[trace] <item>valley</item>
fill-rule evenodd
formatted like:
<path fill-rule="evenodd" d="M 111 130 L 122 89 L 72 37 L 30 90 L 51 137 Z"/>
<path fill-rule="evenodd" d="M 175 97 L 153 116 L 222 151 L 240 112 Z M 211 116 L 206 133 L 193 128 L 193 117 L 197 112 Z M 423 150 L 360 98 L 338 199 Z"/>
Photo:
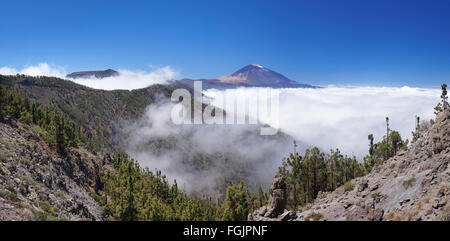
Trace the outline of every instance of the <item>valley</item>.
<path fill-rule="evenodd" d="M 302 220 L 320 213 L 318 220 L 356 220 L 374 217 L 369 220 L 387 219 L 397 212 L 396 220 L 417 218 L 434 220 L 447 217 L 446 170 L 448 158 L 441 158 L 444 162 L 439 168 L 441 177 L 433 185 L 440 183 L 438 205 L 438 212 L 433 216 L 422 214 L 421 207 L 429 207 L 424 204 L 416 208 L 416 216 L 396 208 L 395 202 L 377 209 L 377 203 L 369 205 L 354 202 L 364 189 L 355 193 L 347 206 L 356 206 L 352 212 L 341 210 L 342 198 L 319 213 L 317 206 L 328 192 L 339 193 L 334 198 L 351 192 L 348 186 L 359 186 L 369 178 L 378 178 L 376 173 L 383 172 L 391 159 L 411 148 L 421 151 L 416 143 L 422 143 L 422 138 L 409 145 L 396 131 L 391 130 L 362 161 L 342 153 L 337 149 L 328 152 L 301 142 L 282 132 L 274 136 L 260 136 L 258 125 L 246 126 L 173 125 L 169 118 L 172 105 L 169 100 L 170 93 L 179 85 L 153 85 L 143 89 L 106 91 L 89 88 L 70 81 L 52 77 L 0 76 L 1 96 L 2 161 L 1 184 L 2 188 L 0 218 L 6 220 L 229 220 Z M 282 209 L 268 212 L 257 211 L 278 202 L 268 183 L 276 173 L 286 179 L 285 201 Z M 443 128 L 442 139 L 446 138 L 446 121 L 440 117 L 441 127 L 420 132 L 426 133 Z M 380 200 L 400 200 L 392 194 L 380 194 Z M 424 164 L 437 159 L 422 157 Z M 284 208 L 296 210 L 284 214 Z M 416 168 L 411 163 L 402 168 Z M 393 175 L 385 173 L 383 180 Z M 328 196 L 325 203 L 334 202 Z M 429 168 L 429 163 L 418 169 Z M 376 195 L 368 192 L 364 197 Z M 441 145 L 441 151 L 448 147 Z M 415 179 L 421 182 L 429 179 Z"/>

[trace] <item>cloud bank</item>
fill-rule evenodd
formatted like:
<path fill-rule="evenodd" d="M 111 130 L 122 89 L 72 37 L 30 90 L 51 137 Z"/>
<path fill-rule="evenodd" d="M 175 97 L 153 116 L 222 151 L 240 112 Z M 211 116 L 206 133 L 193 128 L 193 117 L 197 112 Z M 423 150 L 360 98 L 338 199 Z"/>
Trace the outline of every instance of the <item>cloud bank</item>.
<path fill-rule="evenodd" d="M 411 138 L 411 133 L 415 125 L 415 115 L 420 116 L 422 120 L 428 120 L 434 117 L 433 108 L 439 101 L 440 89 L 427 89 L 404 87 L 400 88 L 378 87 L 328 87 L 317 89 L 281 89 L 279 103 L 279 126 L 282 131 L 305 143 L 313 145 L 325 150 L 337 148 L 349 155 L 355 155 L 360 159 L 367 154 L 368 147 L 367 134 L 374 134 L 376 142 L 381 140 L 386 130 L 385 117 L 389 116 L 391 129 L 398 130 L 403 138 Z M 257 95 L 258 88 L 246 88 L 239 90 L 240 95 L 253 96 Z M 204 93 L 213 98 L 222 95 L 224 91 L 214 90 L 209 90 Z M 270 124 L 274 122 L 275 115 L 260 121 Z"/>
<path fill-rule="evenodd" d="M 0 68 L 0 74 L 5 75 L 11 75 L 22 74 L 32 76 L 49 76 L 63 78 L 65 77 L 66 73 L 65 69 L 61 67 L 55 66 L 51 66 L 47 63 L 39 63 L 38 65 L 32 66 L 27 66 L 20 70 L 14 69 L 16 68 L 4 67 Z"/>
<path fill-rule="evenodd" d="M 137 70 L 119 69 L 118 72 L 121 73 L 117 76 L 98 79 L 94 77 L 90 78 L 86 78 L 68 79 L 82 85 L 97 89 L 111 90 L 120 89 L 132 90 L 135 89 L 144 88 L 154 84 L 163 84 L 170 80 L 172 80 L 178 76 L 178 72 L 169 66 L 152 68 L 151 71 Z M 32 76 L 49 76 L 67 79 L 65 76 L 67 73 L 64 67 L 50 65 L 47 63 L 41 63 L 34 66 L 27 66 L 19 70 L 9 67 L 0 67 L 0 74 L 5 75 L 11 75 L 22 74 Z"/>
<path fill-rule="evenodd" d="M 167 103 L 150 105 L 142 118 L 132 123 L 127 123 L 124 131 L 127 135 L 125 148 L 130 155 L 139 161 L 142 166 L 160 169 L 170 177 L 176 179 L 181 186 L 194 193 L 208 193 L 221 188 L 221 183 L 228 178 L 242 178 L 251 184 L 267 186 L 281 163 L 281 159 L 293 151 L 292 139 L 281 134 L 277 136 L 260 136 L 260 125 L 174 125 L 170 118 L 174 103 Z M 279 104 L 279 124 L 281 131 L 295 138 L 299 145 L 297 150 L 302 154 L 307 147 L 317 146 L 324 151 L 339 148 L 344 154 L 355 155 L 360 161 L 368 152 L 368 134 L 374 134 L 376 141 L 380 140 L 386 132 L 385 119 L 387 115 L 390 119 L 390 127 L 400 132 L 402 136 L 410 139 L 415 123 L 415 115 L 419 115 L 424 121 L 434 117 L 433 108 L 439 100 L 440 90 L 404 87 L 400 88 L 358 87 L 329 87 L 318 89 L 281 89 Z M 256 96 L 262 88 L 242 88 L 238 90 L 238 97 Z M 208 90 L 203 93 L 212 99 L 212 104 L 216 104 L 215 99 L 226 91 Z M 274 115 L 260 121 L 270 124 L 274 122 Z M 212 163 L 205 162 L 209 157 Z M 202 165 L 208 166 L 202 169 Z"/>
<path fill-rule="evenodd" d="M 267 184 L 280 164 L 282 158 L 292 151 L 291 139 L 281 137 L 273 139 L 259 136 L 259 127 L 254 125 L 188 125 L 174 126 L 170 119 L 173 103 L 161 103 L 148 107 L 143 117 L 132 123 L 126 123 L 124 131 L 128 137 L 124 138 L 126 150 L 144 166 L 151 168 L 158 168 L 168 175 L 170 179 L 174 178 L 189 191 L 200 192 L 216 187 L 219 182 L 226 182 L 223 177 L 237 175 L 247 176 L 254 184 Z M 381 140 L 386 131 L 385 116 L 389 116 L 391 129 L 398 130 L 403 138 L 411 139 L 411 132 L 414 128 L 416 114 L 423 120 L 428 120 L 434 117 L 433 108 L 439 101 L 440 89 L 373 87 L 331 87 L 316 89 L 280 89 L 278 125 L 282 131 L 296 139 L 300 145 L 300 153 L 307 147 L 316 146 L 325 151 L 336 148 L 348 155 L 356 155 L 359 160 L 368 153 L 367 134 L 374 134 L 376 142 Z M 110 90 L 115 89 L 137 89 L 176 78 L 177 72 L 168 66 L 149 71 L 118 70 L 122 75 L 101 79 L 75 79 L 74 82 L 94 88 Z M 27 66 L 20 70 L 8 67 L 0 67 L 0 74 L 7 75 L 23 74 L 34 76 L 52 76 L 64 78 L 66 74 L 65 68 L 42 63 L 35 66 Z M 192 163 L 205 157 L 198 153 L 203 153 L 214 161 L 211 167 L 201 169 L 193 168 Z M 238 90 L 240 98 L 257 95 L 261 88 L 242 88 Z M 218 96 L 223 95 L 224 91 L 216 90 L 208 90 L 203 93 L 212 99 L 212 104 L 224 108 L 220 104 L 214 101 Z M 276 123 L 274 115 L 259 120 L 269 124 Z M 223 157 L 228 156 L 234 157 L 232 161 Z M 160 142 L 163 138 L 168 142 Z"/>
<path fill-rule="evenodd" d="M 261 184 L 266 189 L 283 158 L 293 148 L 291 139 L 286 136 L 276 136 L 264 137 L 259 135 L 259 127 L 255 125 L 174 125 L 171 119 L 171 112 L 175 103 L 166 102 L 148 106 L 145 113 L 141 119 L 132 122 L 122 123 L 124 135 L 120 138 L 123 142 L 124 148 L 134 159 L 138 160 L 141 166 L 162 170 L 171 179 L 176 179 L 180 187 L 194 194 L 207 194 L 212 197 L 221 198 L 224 193 L 226 184 L 236 183 L 240 180 L 244 180 L 254 189 Z M 304 150 L 306 146 L 299 144 Z"/>

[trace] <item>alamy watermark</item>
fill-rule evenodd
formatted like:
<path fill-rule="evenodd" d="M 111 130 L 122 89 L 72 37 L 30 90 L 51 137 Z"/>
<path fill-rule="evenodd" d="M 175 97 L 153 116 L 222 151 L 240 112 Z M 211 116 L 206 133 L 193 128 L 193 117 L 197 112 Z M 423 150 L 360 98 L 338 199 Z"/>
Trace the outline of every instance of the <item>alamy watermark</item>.
<path fill-rule="evenodd" d="M 177 89 L 172 93 L 171 100 L 178 103 L 172 108 L 171 117 L 173 123 L 178 125 L 185 124 L 229 125 L 240 124 L 247 124 L 254 125 L 258 124 L 258 120 L 270 120 L 270 126 L 265 125 L 260 128 L 260 135 L 274 135 L 278 133 L 279 119 L 279 90 L 268 88 L 258 88 L 255 95 L 244 95 L 243 89 L 236 89 L 223 91 L 221 95 L 215 97 L 214 104 L 204 103 L 204 98 L 201 81 L 194 81 L 194 99 L 191 94 L 187 89 Z"/>

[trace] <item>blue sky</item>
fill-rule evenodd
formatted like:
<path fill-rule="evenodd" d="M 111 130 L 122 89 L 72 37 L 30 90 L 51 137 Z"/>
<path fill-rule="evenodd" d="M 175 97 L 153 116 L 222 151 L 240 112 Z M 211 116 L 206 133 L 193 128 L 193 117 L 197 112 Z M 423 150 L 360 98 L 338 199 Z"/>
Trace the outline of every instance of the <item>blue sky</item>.
<path fill-rule="evenodd" d="M 231 73 L 244 65 L 255 62 L 281 73 L 292 79 L 313 84 L 396 86 L 438 87 L 443 82 L 450 82 L 450 1 L 363 1 L 325 0 L 313 1 L 236 1 L 200 0 L 169 1 L 19 1 L 2 1 L 0 19 L 0 66 L 19 68 L 44 62 L 65 67 L 68 72 L 106 68 L 147 69 L 149 65 L 158 66 L 170 66 L 180 72 L 180 77 L 193 78 L 212 78 Z"/>

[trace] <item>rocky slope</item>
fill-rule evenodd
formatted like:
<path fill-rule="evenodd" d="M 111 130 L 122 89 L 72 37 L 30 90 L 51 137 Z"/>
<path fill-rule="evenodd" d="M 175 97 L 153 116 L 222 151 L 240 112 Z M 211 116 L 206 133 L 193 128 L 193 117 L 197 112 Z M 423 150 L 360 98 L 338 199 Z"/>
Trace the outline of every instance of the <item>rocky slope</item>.
<path fill-rule="evenodd" d="M 23 91 L 33 100 L 38 102 L 43 106 L 55 108 L 65 114 L 78 125 L 82 127 L 84 133 L 92 139 L 92 143 L 96 143 L 98 150 L 106 150 L 111 151 L 118 147 L 115 137 L 116 132 L 120 127 L 120 120 L 132 120 L 141 117 L 147 106 L 159 100 L 164 97 L 169 97 L 173 89 L 171 87 L 162 85 L 153 85 L 146 88 L 131 91 L 125 90 L 120 90 L 108 91 L 89 88 L 64 79 L 49 77 L 34 77 L 22 75 L 12 76 L 6 76 L 0 75 L 0 84 L 5 86 Z"/>
<path fill-rule="evenodd" d="M 106 91 L 89 88 L 63 79 L 48 77 L 12 76 L 0 76 L 0 84 L 23 91 L 33 100 L 44 106 L 55 108 L 75 122 L 81 129 L 88 139 L 88 144 L 91 150 L 113 153 L 117 150 L 127 152 L 140 161 L 146 156 L 153 155 L 162 160 L 167 156 L 175 154 L 183 157 L 182 162 L 183 169 L 173 163 L 175 169 L 182 170 L 183 176 L 198 176 L 198 173 L 215 172 L 223 174 L 216 178 L 213 185 L 208 181 L 202 186 L 214 187 L 213 195 L 223 197 L 227 185 L 243 180 L 251 184 L 255 189 L 262 184 L 266 185 L 268 180 L 261 175 L 253 165 L 257 159 L 259 163 L 269 164 L 272 160 L 281 158 L 282 147 L 290 150 L 289 143 L 293 143 L 290 137 L 280 132 L 275 136 L 268 138 L 259 135 L 259 126 L 252 126 L 251 132 L 247 131 L 240 131 L 240 127 L 231 132 L 224 129 L 196 126 L 192 130 L 188 127 L 170 129 L 176 134 L 163 137 L 138 134 L 130 137 L 130 134 L 147 128 L 153 124 L 146 122 L 147 117 L 146 106 L 157 106 L 160 101 L 165 102 L 174 88 L 190 88 L 176 81 L 171 86 L 161 85 L 153 85 L 146 88 L 131 91 L 125 90 Z M 279 150 L 279 154 L 266 149 L 263 159 L 253 155 L 238 155 L 239 151 L 219 148 L 206 151 L 196 145 L 198 133 L 210 134 L 214 132 L 218 134 L 227 134 L 231 139 L 235 139 L 246 145 L 253 143 L 280 143 L 276 146 L 272 145 L 272 150 Z M 233 142 L 229 146 L 238 146 Z M 196 190 L 204 191 L 203 187 Z M 140 138 L 138 143 L 136 137 Z M 140 154 L 145 154 L 143 158 Z"/>
<path fill-rule="evenodd" d="M 308 220 L 369 220 L 373 221 L 390 220 L 445 220 L 450 221 L 450 164 L 450 112 L 446 111 L 438 115 L 433 125 L 420 131 L 421 137 L 409 146 L 407 150 L 400 151 L 397 155 L 380 165 L 375 166 L 373 170 L 367 175 L 356 179 L 330 193 L 320 193 L 314 203 L 307 205 L 296 211 L 295 215 L 288 214 L 287 210 L 280 211 L 274 215 L 266 211 L 271 209 L 273 205 L 259 209 L 249 216 L 249 220 L 295 220 L 299 221 Z"/>
<path fill-rule="evenodd" d="M 92 197 L 100 184 L 101 170 L 106 169 L 105 160 L 81 149 L 71 149 L 66 160 L 57 157 L 43 141 L 40 135 L 39 127 L 23 125 L 19 122 L 12 122 L 8 124 L 0 123 L 0 220 L 106 220 L 105 213 Z"/>

